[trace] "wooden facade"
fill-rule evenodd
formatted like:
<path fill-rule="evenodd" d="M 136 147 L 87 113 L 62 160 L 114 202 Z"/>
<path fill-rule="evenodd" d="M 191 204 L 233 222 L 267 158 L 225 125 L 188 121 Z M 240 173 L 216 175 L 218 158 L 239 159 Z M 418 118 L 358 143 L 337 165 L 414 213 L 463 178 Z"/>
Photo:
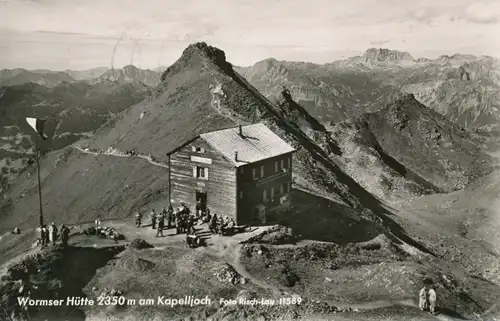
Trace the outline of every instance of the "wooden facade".
<path fill-rule="evenodd" d="M 255 156 L 257 160 L 246 162 L 242 159 L 238 159 L 238 148 L 241 152 L 241 146 L 236 146 L 231 158 L 227 148 L 234 148 L 223 140 L 209 142 L 201 136 L 192 139 L 168 154 L 170 170 L 169 185 L 170 202 L 174 208 L 184 203 L 193 211 L 198 200 L 214 214 L 232 217 L 238 225 L 245 224 L 251 225 L 266 223 L 274 212 L 288 207 L 291 203 L 292 163 L 293 148 L 288 146 L 283 147 L 286 142 L 280 142 L 283 153 L 274 151 L 274 157 L 262 156 Z M 275 134 L 264 128 L 255 126 L 254 133 L 260 133 L 264 132 L 265 136 L 261 140 Z M 241 140 L 255 146 L 255 138 L 242 136 Z M 218 149 L 213 146 L 223 141 L 225 149 Z M 259 145 L 260 150 L 270 150 L 264 145 Z M 256 155 L 246 152 L 246 157 Z M 280 139 L 276 136 L 270 139 Z"/>
<path fill-rule="evenodd" d="M 234 165 L 215 150 L 201 138 L 198 138 L 183 146 L 169 156 L 170 168 L 170 202 L 174 208 L 178 206 L 182 203 L 186 203 L 193 212 L 198 198 L 213 213 L 225 215 L 237 219 L 236 202 L 236 178 Z"/>
<path fill-rule="evenodd" d="M 273 212 L 280 210 L 289 206 L 291 202 L 292 162 L 292 154 L 289 153 L 240 167 L 237 170 L 237 190 L 238 194 L 237 209 L 239 219 L 245 224 L 259 222 L 264 223 L 256 207 L 260 205 L 265 209 L 265 217 L 271 216 Z"/>

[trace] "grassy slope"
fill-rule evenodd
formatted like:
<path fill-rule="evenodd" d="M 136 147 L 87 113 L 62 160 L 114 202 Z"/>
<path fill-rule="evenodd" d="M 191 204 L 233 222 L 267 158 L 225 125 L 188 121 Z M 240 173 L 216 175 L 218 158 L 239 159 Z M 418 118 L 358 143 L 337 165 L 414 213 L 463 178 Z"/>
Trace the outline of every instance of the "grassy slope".
<path fill-rule="evenodd" d="M 98 213 L 103 218 L 112 217 L 116 218 L 131 215 L 136 206 L 140 206 L 147 203 L 157 197 L 163 192 L 165 197 L 168 184 L 168 175 L 164 168 L 151 165 L 146 160 L 138 158 L 130 159 L 102 155 L 98 156 L 84 154 L 69 147 L 64 150 L 49 155 L 43 159 L 41 175 L 43 187 L 44 213 L 47 224 L 54 220 L 57 224 L 93 221 Z M 16 226 L 23 228 L 30 226 L 35 226 L 38 222 L 38 195 L 36 179 L 36 171 L 33 167 L 21 175 L 8 192 L 9 198 L 4 201 L 1 218 L 1 229 L 10 229 Z"/>
<path fill-rule="evenodd" d="M 432 248 L 445 248 L 449 250 L 443 254 L 451 259 L 460 263 L 476 273 L 499 282 L 500 260 L 500 232 L 499 206 L 498 198 L 500 194 L 499 172 L 497 171 L 477 181 L 462 190 L 447 194 L 430 195 L 403 202 L 398 206 L 400 210 L 407 213 L 405 220 L 401 220 L 408 230 L 418 229 L 428 233 L 421 233 L 423 242 Z M 484 252 L 491 254 L 487 257 L 483 257 Z"/>

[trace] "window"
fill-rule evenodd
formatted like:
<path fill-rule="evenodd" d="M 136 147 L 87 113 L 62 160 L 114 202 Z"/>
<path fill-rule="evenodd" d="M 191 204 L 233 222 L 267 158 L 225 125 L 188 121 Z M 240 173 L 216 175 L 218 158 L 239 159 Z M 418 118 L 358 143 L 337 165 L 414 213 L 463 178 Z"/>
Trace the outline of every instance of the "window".
<path fill-rule="evenodd" d="M 291 168 L 291 157 L 288 157 L 287 160 L 287 168 Z"/>
<path fill-rule="evenodd" d="M 279 166 L 278 161 L 275 161 L 275 172 L 278 172 L 279 168 Z"/>
<path fill-rule="evenodd" d="M 274 201 L 274 198 L 275 190 L 272 186 L 271 191 L 270 195 L 271 193 L 271 200 Z"/>
<path fill-rule="evenodd" d="M 192 146 L 192 152 L 199 153 L 204 153 L 205 151 L 205 149 L 200 147 Z"/>
<path fill-rule="evenodd" d="M 193 169 L 193 177 L 201 179 L 208 179 L 208 168 L 198 166 L 194 166 Z"/>
<path fill-rule="evenodd" d="M 280 184 L 280 194 L 283 194 L 284 192 L 284 185 L 282 184 Z"/>
<path fill-rule="evenodd" d="M 241 190 L 239 193 L 239 199 L 242 199 L 243 197 L 243 193 Z"/>
<path fill-rule="evenodd" d="M 264 203 L 268 201 L 267 190 L 264 190 L 263 193 L 263 201 Z"/>
<path fill-rule="evenodd" d="M 289 193 L 290 191 L 290 189 L 291 183 L 289 183 L 285 185 L 286 187 L 286 193 Z"/>
<path fill-rule="evenodd" d="M 255 179 L 256 179 L 257 175 L 256 174 L 256 170 L 254 167 L 252 170 L 252 178 Z"/>
<path fill-rule="evenodd" d="M 281 164 L 280 168 L 283 169 L 284 167 L 284 160 L 282 159 L 280 163 L 281 163 L 280 166 Z"/>
<path fill-rule="evenodd" d="M 261 166 L 260 169 L 260 176 L 261 178 L 264 177 L 264 166 Z"/>

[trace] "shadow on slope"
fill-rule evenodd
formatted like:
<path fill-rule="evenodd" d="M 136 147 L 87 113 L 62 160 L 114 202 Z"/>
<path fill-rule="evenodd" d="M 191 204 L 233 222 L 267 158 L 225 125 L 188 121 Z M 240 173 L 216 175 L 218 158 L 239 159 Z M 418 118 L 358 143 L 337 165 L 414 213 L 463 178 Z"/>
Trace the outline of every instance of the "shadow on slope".
<path fill-rule="evenodd" d="M 69 318 L 73 320 L 85 320 L 85 316 L 82 310 L 74 305 L 66 303 L 66 299 L 73 297 L 87 297 L 82 291 L 94 276 L 97 270 L 104 266 L 117 254 L 122 251 L 124 247 L 111 247 L 98 249 L 87 247 L 57 247 L 30 255 L 22 261 L 9 268 L 5 282 L 1 288 L 3 303 L 8 309 L 9 313 L 14 310 L 18 314 L 23 312 L 18 311 L 17 297 L 19 293 L 19 285 L 16 281 L 23 281 L 25 289 L 30 289 L 30 298 L 35 300 L 62 299 L 64 303 L 62 306 L 53 306 L 33 307 L 28 309 L 30 319 L 39 319 L 64 320 Z"/>
<path fill-rule="evenodd" d="M 349 207 L 315 195 L 294 188 L 291 193 L 294 205 L 292 209 L 283 213 L 274 219 L 271 223 L 276 223 L 291 228 L 294 234 L 300 235 L 300 238 L 326 242 L 333 242 L 337 244 L 357 243 L 367 241 L 386 231 L 374 222 L 362 217 L 359 212 Z"/>

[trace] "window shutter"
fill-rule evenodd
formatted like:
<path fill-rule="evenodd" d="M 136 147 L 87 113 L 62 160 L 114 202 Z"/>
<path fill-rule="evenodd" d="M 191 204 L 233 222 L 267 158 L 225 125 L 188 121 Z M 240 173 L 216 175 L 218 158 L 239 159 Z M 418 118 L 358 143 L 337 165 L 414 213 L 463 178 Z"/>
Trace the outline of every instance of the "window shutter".
<path fill-rule="evenodd" d="M 275 161 L 275 172 L 278 172 L 278 161 Z"/>
<path fill-rule="evenodd" d="M 280 163 L 281 163 L 281 169 L 285 168 L 284 167 L 284 160 L 282 159 Z"/>
<path fill-rule="evenodd" d="M 280 193 L 283 194 L 284 192 L 284 185 L 282 184 L 280 184 Z"/>
<path fill-rule="evenodd" d="M 204 168 L 205 175 L 205 179 L 208 180 L 208 168 Z"/>
<path fill-rule="evenodd" d="M 196 152 L 196 147 L 194 146 L 192 146 L 192 152 Z"/>
<path fill-rule="evenodd" d="M 286 167 L 290 168 L 291 166 L 291 158 L 290 156 L 287 160 L 287 161 L 288 166 Z"/>
<path fill-rule="evenodd" d="M 195 177 L 196 179 L 197 175 L 197 167 L 195 166 L 193 166 L 193 177 Z"/>
<path fill-rule="evenodd" d="M 264 177 L 264 166 L 262 166 L 261 165 L 260 170 L 261 177 Z"/>

